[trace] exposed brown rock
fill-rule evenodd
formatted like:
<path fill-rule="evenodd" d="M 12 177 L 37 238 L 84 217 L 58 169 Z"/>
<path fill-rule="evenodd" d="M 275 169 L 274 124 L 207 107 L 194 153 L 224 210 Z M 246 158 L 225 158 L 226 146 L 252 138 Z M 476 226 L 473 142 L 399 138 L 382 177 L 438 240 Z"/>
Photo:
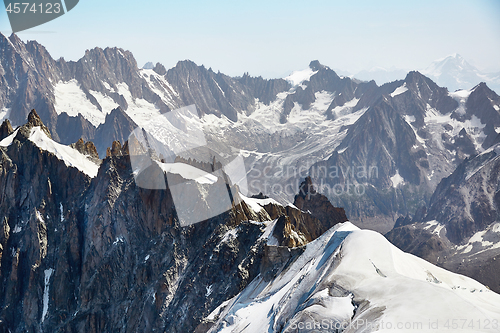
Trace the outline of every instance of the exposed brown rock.
<path fill-rule="evenodd" d="M 106 153 L 106 157 L 115 156 L 121 156 L 123 155 L 121 143 L 119 141 L 115 140 L 116 141 L 113 141 L 111 149 L 108 146 Z"/>
<path fill-rule="evenodd" d="M 7 118 L 0 126 L 0 141 L 2 140 L 14 132 L 14 131 L 9 120 Z"/>
<path fill-rule="evenodd" d="M 278 240 L 278 244 L 282 246 L 290 247 L 291 248 L 301 246 L 307 244 L 308 242 L 305 236 L 302 232 L 295 230 L 295 228 L 290 222 L 290 220 L 287 216 L 283 215 L 277 219 L 273 232 L 273 236 Z"/>
<path fill-rule="evenodd" d="M 87 155 L 95 159 L 99 159 L 99 156 L 95 146 L 93 142 L 91 141 L 85 142 L 81 137 L 77 142 L 70 145 L 73 148 L 85 155 Z"/>
<path fill-rule="evenodd" d="M 334 207 L 330 202 L 327 197 L 317 192 L 313 186 L 311 178 L 307 177 L 301 185 L 298 194 L 295 196 L 294 205 L 301 210 L 306 211 L 310 211 L 312 215 L 321 221 L 323 225 L 330 227 L 338 223 L 345 222 L 348 220 L 344 208 Z"/>
<path fill-rule="evenodd" d="M 31 133 L 31 129 L 35 127 L 40 127 L 43 132 L 51 139 L 52 139 L 51 133 L 50 132 L 48 128 L 46 127 L 37 113 L 35 109 L 32 109 L 28 116 L 28 120 L 26 124 L 22 125 L 19 129 L 19 131 L 18 135 L 20 134 L 21 136 L 28 139 Z"/>

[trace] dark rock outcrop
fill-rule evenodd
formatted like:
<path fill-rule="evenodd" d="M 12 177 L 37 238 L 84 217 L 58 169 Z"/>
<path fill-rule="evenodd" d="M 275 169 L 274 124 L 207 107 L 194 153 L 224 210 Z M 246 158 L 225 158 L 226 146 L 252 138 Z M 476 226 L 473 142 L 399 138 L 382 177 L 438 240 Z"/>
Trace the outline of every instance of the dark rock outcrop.
<path fill-rule="evenodd" d="M 312 216 L 316 218 L 327 228 L 334 226 L 335 224 L 344 222 L 348 220 L 344 208 L 335 207 L 331 204 L 327 197 L 317 192 L 310 177 L 306 177 L 300 186 L 299 193 L 295 196 L 294 205 L 298 208 L 303 211 L 309 212 Z"/>
<path fill-rule="evenodd" d="M 4 120 L 0 126 L 0 141 L 2 140 L 14 132 L 14 131 L 10 122 L 7 118 L 5 121 Z"/>
<path fill-rule="evenodd" d="M 75 149 L 81 153 L 89 156 L 97 162 L 99 160 L 99 156 L 96 149 L 95 145 L 90 141 L 86 142 L 81 138 L 75 143 L 69 146 Z"/>
<path fill-rule="evenodd" d="M 125 153 L 128 145 L 115 141 L 108 156 L 103 160 L 96 177 L 92 179 L 47 151 L 42 150 L 28 139 L 33 126 L 45 127 L 33 110 L 27 124 L 22 126 L 12 144 L 6 148 L 0 148 L 0 292 L 0 330 L 5 331 L 132 332 L 166 331 L 171 332 L 192 332 L 208 314 L 224 301 L 234 296 L 259 274 L 272 276 L 272 270 L 301 251 L 300 246 L 317 237 L 336 221 L 322 221 L 292 206 L 284 207 L 273 202 L 255 213 L 244 201 L 236 200 L 229 211 L 188 227 L 181 227 L 170 190 L 147 190 L 137 186 L 131 169 L 130 156 Z M 272 219 L 278 219 L 274 233 L 285 246 L 269 247 L 261 236 Z M 72 146 L 84 154 L 96 156 L 96 150 L 92 143 L 80 140 Z M 319 211 L 326 204 L 314 205 L 309 201 L 310 207 L 317 207 L 315 213 L 322 217 Z M 300 247 L 296 250 L 287 250 L 288 246 Z"/>
<path fill-rule="evenodd" d="M 481 155 L 469 158 L 462 162 L 452 174 L 441 181 L 430 200 L 430 204 L 427 214 L 420 213 L 414 217 L 414 221 L 409 223 L 399 223 L 386 236 L 390 241 L 404 251 L 414 254 L 454 272 L 469 276 L 487 285 L 493 290 L 500 291 L 499 282 L 491 277 L 497 276 L 500 269 L 495 260 L 500 254 L 500 250 L 492 246 L 500 241 L 497 232 L 497 224 L 499 220 L 500 195 L 498 185 L 500 181 L 500 161 L 498 157 L 500 149 L 497 145 Z M 476 239 L 470 239 L 475 235 Z"/>

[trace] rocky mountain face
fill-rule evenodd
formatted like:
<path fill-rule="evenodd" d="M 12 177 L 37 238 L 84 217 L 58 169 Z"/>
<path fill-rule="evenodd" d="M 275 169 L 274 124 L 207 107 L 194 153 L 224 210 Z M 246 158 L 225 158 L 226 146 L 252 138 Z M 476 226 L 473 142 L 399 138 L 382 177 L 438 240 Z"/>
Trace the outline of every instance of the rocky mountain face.
<path fill-rule="evenodd" d="M 493 290 L 500 291 L 500 285 L 496 277 L 500 268 L 497 261 L 500 257 L 500 250 L 498 246 L 500 238 L 499 209 L 500 199 L 499 176 L 500 166 L 499 162 L 500 146 L 496 144 L 481 154 L 468 158 L 458 166 L 452 174 L 441 181 L 431 199 L 429 207 L 425 214 L 411 218 L 401 219 L 397 225 L 386 236 L 390 241 L 405 251 L 412 253 L 457 273 L 471 276 L 487 285 Z"/>
<path fill-rule="evenodd" d="M 418 208 L 427 205 L 433 191 L 441 179 L 451 173 L 461 161 L 490 147 L 497 134 L 492 128 L 498 128 L 498 96 L 485 85 L 481 84 L 468 92 L 450 93 L 444 88 L 439 87 L 429 79 L 417 72 L 410 72 L 403 81 L 397 81 L 381 86 L 370 96 L 377 100 L 347 131 L 345 136 L 333 154 L 327 159 L 311 166 L 310 173 L 315 183 L 322 184 L 330 194 L 329 199 L 337 205 L 345 208 L 351 220 L 363 221 L 362 227 L 370 227 L 372 221 L 387 219 L 387 226 L 379 225 L 377 230 L 384 231 L 390 230 L 394 222 L 394 212 L 398 215 L 415 214 Z M 479 100 L 486 101 L 482 106 Z"/>
<path fill-rule="evenodd" d="M 245 75 L 233 78 L 185 60 L 168 70 L 160 64 L 139 69 L 131 53 L 118 48 L 89 49 L 79 61 L 53 60 L 45 49 L 36 42 L 23 43 L 17 36 L 6 37 L 1 35 L 0 116 L 16 126 L 23 124 L 30 109 L 35 108 L 56 141 L 66 144 L 92 140 L 101 158 L 114 140 L 125 142 L 134 128 L 141 127 L 156 135 L 161 142 L 168 142 L 168 135 L 159 131 L 156 122 L 170 111 L 191 104 L 195 104 L 200 118 L 191 121 L 204 129 L 205 140 L 213 147 L 230 146 L 241 152 L 251 181 L 251 194 L 261 192 L 283 203 L 292 202 L 302 180 L 309 174 L 317 189 L 336 205 L 344 207 L 348 218 L 358 225 L 385 232 L 389 230 L 399 216 L 413 215 L 418 209 L 429 204 L 430 197 L 441 179 L 451 174 L 463 159 L 486 150 L 493 144 L 500 126 L 500 97 L 483 83 L 468 91 L 449 92 L 418 72 L 409 72 L 406 78 L 379 86 L 373 81 L 365 82 L 340 76 L 317 61 L 312 61 L 307 69 L 293 73 L 285 79 L 266 80 Z M 356 187 L 355 195 L 346 190 Z M 326 169 L 327 177 L 320 175 Z"/>
<path fill-rule="evenodd" d="M 8 117 L 15 125 L 23 124 L 30 109 L 36 108 L 57 141 L 67 144 L 74 142 L 80 138 L 94 140 L 99 152 L 103 152 L 109 144 L 108 137 L 118 139 L 129 136 L 128 128 L 118 128 L 113 125 L 114 119 L 107 119 L 106 115 L 117 108 L 139 117 L 136 111 L 144 108 L 162 113 L 187 105 L 196 104 L 202 114 L 224 115 L 232 120 L 237 120 L 237 113 L 244 111 L 251 112 L 258 97 L 268 103 L 275 98 L 276 93 L 286 90 L 289 86 L 285 80 L 265 80 L 255 77 L 248 83 L 244 77 L 235 79 L 194 64 L 190 61 L 179 62 L 177 66 L 167 71 L 160 63 L 150 69 L 139 69 L 131 53 L 118 48 L 94 49 L 86 51 L 84 56 L 76 62 L 52 59 L 44 47 L 33 41 L 24 44 L 15 34 L 8 38 L 2 35 L 0 43 L 1 60 L 0 65 L 1 82 L 0 109 L 3 113 L 2 118 Z M 96 129 L 104 123 L 108 133 L 105 139 L 96 133 Z"/>
<path fill-rule="evenodd" d="M 53 109 L 54 97 L 53 93 L 48 94 L 52 89 L 52 82 L 56 82 L 60 78 L 58 75 L 55 62 L 50 56 L 44 47 L 35 42 L 23 43 L 14 33 L 10 38 L 0 35 L 0 55 L 1 59 L 0 64 L 0 110 L 3 114 L 8 116 L 12 123 L 18 125 L 24 123 L 30 110 L 36 107 L 40 113 L 49 119 Z"/>
<path fill-rule="evenodd" d="M 92 143 L 79 140 L 72 148 L 56 144 L 36 112 L 32 111 L 28 117 L 28 123 L 12 131 L 6 121 L 2 126 L 9 135 L 0 142 L 0 185 L 2 189 L 0 197 L 1 226 L 0 233 L 0 329 L 6 332 L 149 332 L 157 331 L 192 332 L 205 317 L 224 301 L 236 295 L 259 274 L 272 270 L 274 260 L 278 260 L 266 244 L 268 235 L 274 235 L 281 250 L 276 255 L 297 256 L 302 250 L 293 248 L 309 243 L 339 222 L 345 221 L 345 217 L 330 216 L 327 220 L 313 216 L 324 216 L 322 209 L 341 212 L 318 196 L 323 203 L 319 205 L 310 204 L 310 213 L 291 206 L 285 207 L 270 199 L 239 198 L 228 212 L 189 227 L 180 227 L 170 190 L 146 190 L 136 185 L 127 149 L 116 142 L 105 160 L 96 160 L 96 149 Z"/>
<path fill-rule="evenodd" d="M 327 320 L 333 330 L 345 331 L 354 318 L 359 325 L 373 328 L 409 313 L 440 320 L 460 315 L 483 320 L 498 320 L 500 297 L 476 281 L 448 272 L 398 250 L 376 232 L 360 230 L 348 222 L 344 210 L 332 206 L 326 197 L 317 191 L 309 177 L 301 183 L 293 205 L 284 206 L 262 194 L 252 197 L 242 196 L 230 182 L 228 188 L 235 196 L 230 210 L 196 224 L 182 228 L 170 188 L 155 190 L 138 187 L 132 167 L 129 142 L 114 142 L 105 159 L 98 160 L 94 144 L 80 140 L 70 147 L 56 143 L 36 112 L 32 110 L 28 116 L 28 122 L 13 131 L 6 120 L 2 126 L 8 134 L 0 142 L 0 330 L 6 332 L 195 332 L 302 332 L 302 325 L 316 325 Z M 156 162 L 148 171 L 161 173 L 167 182 L 173 178 L 185 181 L 175 168 L 165 171 Z M 458 309 L 449 310 L 445 304 L 451 298 Z M 424 301 L 420 300 L 422 291 L 433 297 Z M 202 163 L 191 161 L 191 167 L 205 167 Z M 431 310 L 430 303 L 437 305 L 440 311 Z"/>

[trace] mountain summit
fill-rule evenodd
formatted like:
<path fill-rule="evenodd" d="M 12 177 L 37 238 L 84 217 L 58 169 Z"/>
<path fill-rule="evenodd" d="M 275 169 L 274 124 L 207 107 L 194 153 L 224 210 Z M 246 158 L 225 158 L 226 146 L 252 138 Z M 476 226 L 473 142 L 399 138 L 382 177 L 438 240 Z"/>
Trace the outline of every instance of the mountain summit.
<path fill-rule="evenodd" d="M 435 81 L 438 85 L 446 87 L 451 91 L 462 89 L 470 89 L 481 82 L 487 82 L 491 89 L 500 92 L 500 73 L 495 73 L 491 74 L 482 72 L 468 62 L 460 55 L 456 53 L 435 61 L 422 72 L 424 74 L 428 76 Z"/>

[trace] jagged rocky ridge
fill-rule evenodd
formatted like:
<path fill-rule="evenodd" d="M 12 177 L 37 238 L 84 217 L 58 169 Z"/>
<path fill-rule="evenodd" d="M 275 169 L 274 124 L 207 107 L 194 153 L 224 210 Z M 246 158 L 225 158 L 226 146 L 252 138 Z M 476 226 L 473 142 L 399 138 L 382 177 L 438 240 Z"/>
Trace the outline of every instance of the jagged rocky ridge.
<path fill-rule="evenodd" d="M 317 188 L 341 186 L 343 190 L 338 195 L 332 191 L 323 192 L 335 205 L 345 207 L 348 218 L 358 225 L 382 231 L 390 230 L 398 216 L 413 215 L 420 207 L 428 206 L 431 195 L 441 179 L 451 174 L 461 160 L 490 148 L 500 127 L 500 98 L 483 83 L 469 91 L 449 92 L 418 72 L 409 72 L 405 79 L 378 86 L 373 82 L 363 82 L 338 75 L 332 70 L 316 61 L 311 62 L 308 69 L 294 73 L 286 79 L 266 80 L 245 75 L 233 78 L 186 60 L 167 70 L 159 63 L 151 69 L 139 69 L 131 53 L 118 48 L 94 49 L 86 51 L 84 57 L 76 62 L 52 59 L 44 47 L 33 41 L 24 44 L 15 34 L 8 38 L 2 35 L 0 39 L 1 56 L 0 113 L 16 126 L 23 123 L 30 109 L 35 107 L 56 141 L 71 144 L 81 139 L 94 142 L 98 153 L 102 158 L 113 140 L 125 141 L 132 130 L 138 126 L 148 128 L 150 120 L 164 112 L 195 103 L 201 116 L 200 122 L 205 129 L 208 143 L 215 147 L 228 144 L 242 151 L 247 171 L 254 179 L 251 193 L 261 192 L 282 202 L 291 202 L 303 178 L 310 175 Z M 360 177 L 347 171 L 358 167 L 378 171 Z M 363 195 L 349 195 L 346 190 L 350 184 L 363 186 Z M 333 177 L 317 175 L 322 168 L 342 170 Z M 268 184 L 277 184 L 278 190 L 273 190 Z M 262 173 L 270 167 L 270 173 Z"/>
<path fill-rule="evenodd" d="M 0 217 L 1 221 L 0 238 L 0 330 L 14 332 L 150 332 L 155 331 L 192 332 L 201 320 L 225 300 L 237 294 L 258 274 L 267 270 L 272 257 L 262 235 L 280 220 L 282 230 L 272 230 L 282 250 L 293 255 L 302 251 L 292 249 L 314 240 L 335 224 L 347 220 L 340 209 L 333 218 L 320 218 L 291 206 L 284 207 L 271 199 L 244 198 L 225 213 L 186 228 L 180 227 L 170 190 L 147 190 L 136 186 L 126 146 L 115 142 L 93 177 L 80 170 L 82 164 L 72 165 L 60 145 L 52 152 L 39 148 L 53 143 L 49 131 L 33 110 L 28 117 L 28 123 L 18 128 L 0 142 L 0 188 Z M 90 164 L 96 163 L 94 146 L 81 140 L 70 149 L 73 156 L 81 156 Z M 319 200 L 327 200 L 318 194 Z"/>

